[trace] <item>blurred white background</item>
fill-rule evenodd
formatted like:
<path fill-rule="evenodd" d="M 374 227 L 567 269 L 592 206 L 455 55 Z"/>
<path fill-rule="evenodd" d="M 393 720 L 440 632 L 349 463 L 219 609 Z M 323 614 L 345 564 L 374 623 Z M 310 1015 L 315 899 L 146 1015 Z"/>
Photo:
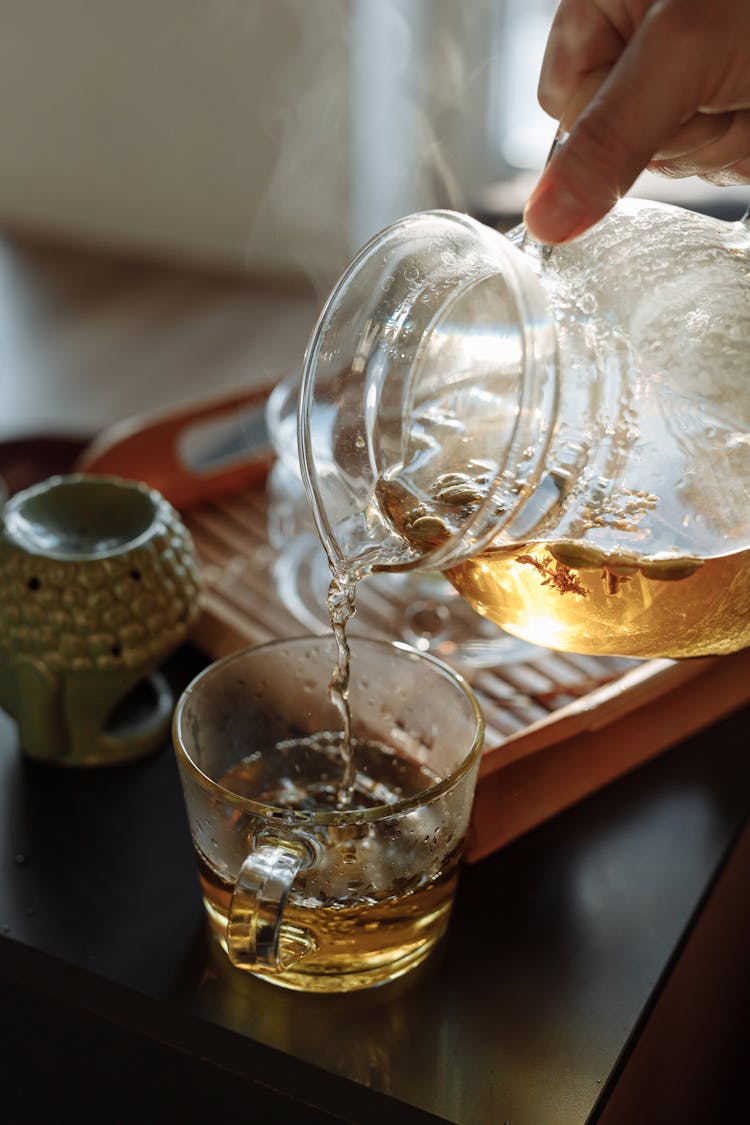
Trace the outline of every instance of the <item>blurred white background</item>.
<path fill-rule="evenodd" d="M 471 208 L 488 183 L 541 163 L 554 127 L 537 106 L 535 90 L 542 48 L 555 3 L 549 0 L 213 0 L 0 0 L 0 222 L 78 241 L 285 277 L 300 273 L 325 290 L 357 247 L 385 223 L 416 208 L 435 206 Z"/>

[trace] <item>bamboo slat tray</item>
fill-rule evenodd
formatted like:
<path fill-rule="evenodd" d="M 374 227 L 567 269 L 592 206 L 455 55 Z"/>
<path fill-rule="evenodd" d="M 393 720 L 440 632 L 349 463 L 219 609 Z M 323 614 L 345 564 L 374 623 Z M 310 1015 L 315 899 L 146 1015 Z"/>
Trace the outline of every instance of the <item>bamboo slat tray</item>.
<path fill-rule="evenodd" d="M 467 862 L 475 862 L 627 772 L 750 700 L 750 649 L 726 657 L 681 661 L 657 660 L 639 661 L 558 653 L 532 648 L 528 659 L 466 671 L 486 716 L 487 732 L 466 854 Z M 196 643 L 213 659 L 244 645 L 308 631 L 279 593 L 277 578 L 278 556 L 269 543 L 266 477 L 270 462 L 268 446 L 261 443 L 239 460 L 231 453 L 226 464 L 213 472 L 190 473 L 179 457 L 181 437 L 187 424 L 250 408 L 261 415 L 267 392 L 259 391 L 163 419 L 135 419 L 102 436 L 80 457 L 77 468 L 136 477 L 153 485 L 181 509 L 204 566 L 203 614 L 195 633 Z M 399 638 L 397 607 L 379 583 L 377 589 L 361 583 L 352 632 Z"/>
<path fill-rule="evenodd" d="M 662 660 L 637 662 L 539 650 L 530 660 L 484 668 L 468 676 L 480 700 L 488 728 L 480 772 L 467 857 L 470 862 L 481 858 L 750 698 L 750 650 L 725 658 L 677 662 Z M 244 645 L 300 632 L 300 622 L 278 598 L 273 572 L 275 557 L 266 535 L 266 497 L 261 487 L 189 509 L 185 517 L 205 567 L 205 611 L 197 632 L 197 644 L 215 658 Z M 351 631 L 397 638 L 399 630 L 380 587 L 374 596 L 363 582 L 358 591 L 358 610 Z"/>

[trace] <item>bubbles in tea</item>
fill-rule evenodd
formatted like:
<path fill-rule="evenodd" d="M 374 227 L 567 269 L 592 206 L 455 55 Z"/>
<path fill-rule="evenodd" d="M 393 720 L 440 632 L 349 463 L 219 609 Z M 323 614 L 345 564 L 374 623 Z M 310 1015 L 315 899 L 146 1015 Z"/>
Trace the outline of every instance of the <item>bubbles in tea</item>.
<path fill-rule="evenodd" d="M 439 780 L 428 768 L 375 742 L 354 741 L 352 747 L 354 770 L 346 804 L 347 820 L 317 827 L 321 846 L 314 865 L 296 875 L 284 912 L 280 941 L 282 970 L 253 969 L 255 973 L 288 987 L 317 991 L 337 991 L 393 979 L 422 961 L 446 929 L 457 878 L 461 842 L 437 802 L 373 820 L 355 814 L 421 795 Z M 289 815 L 340 811 L 341 734 L 325 733 L 279 743 L 273 754 L 250 755 L 221 778 L 220 785 L 238 795 L 288 811 Z M 210 850 L 226 859 L 222 870 L 212 863 L 196 841 L 199 874 L 207 911 L 214 933 L 225 948 L 229 911 L 236 873 L 258 824 L 258 818 L 237 810 L 223 824 L 212 823 L 211 830 L 222 846 Z"/>

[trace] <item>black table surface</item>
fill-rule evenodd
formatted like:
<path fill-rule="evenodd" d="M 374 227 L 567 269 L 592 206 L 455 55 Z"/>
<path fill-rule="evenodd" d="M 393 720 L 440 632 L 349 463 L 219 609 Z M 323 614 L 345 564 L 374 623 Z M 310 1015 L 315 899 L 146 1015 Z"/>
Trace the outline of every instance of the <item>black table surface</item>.
<path fill-rule="evenodd" d="M 737 712 L 476 865 L 465 867 L 448 937 L 424 965 L 398 982 L 349 996 L 320 997 L 288 992 L 230 969 L 207 934 L 176 768 L 169 745 L 141 762 L 108 770 L 70 771 L 23 759 L 12 721 L 0 712 L 0 983 L 5 1041 L 0 1056 L 4 1094 L 23 1093 L 20 1121 L 196 1120 L 230 1114 L 238 1122 L 453 1122 L 467 1125 L 581 1125 L 585 1122 L 730 1122 L 734 1109 L 750 986 L 748 907 L 750 772 L 747 709 Z M 167 668 L 177 689 L 203 664 L 201 654 L 186 648 Z"/>

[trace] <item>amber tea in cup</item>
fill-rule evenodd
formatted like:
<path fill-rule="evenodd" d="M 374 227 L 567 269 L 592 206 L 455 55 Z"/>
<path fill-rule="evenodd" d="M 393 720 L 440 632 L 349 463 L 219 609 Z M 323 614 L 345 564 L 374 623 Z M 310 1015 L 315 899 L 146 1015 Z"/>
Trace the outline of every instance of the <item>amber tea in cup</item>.
<path fill-rule="evenodd" d="M 395 979 L 422 962 L 446 931 L 453 901 L 484 735 L 484 723 L 475 697 L 461 676 L 440 661 L 397 643 L 353 637 L 350 688 L 354 769 L 351 784 L 342 789 L 343 767 L 338 712 L 327 696 L 336 643 L 330 635 L 282 640 L 235 653 L 206 668 L 186 689 L 175 712 L 174 739 L 207 917 L 211 930 L 234 965 L 280 985 L 304 991 L 333 992 L 362 988 Z"/>

